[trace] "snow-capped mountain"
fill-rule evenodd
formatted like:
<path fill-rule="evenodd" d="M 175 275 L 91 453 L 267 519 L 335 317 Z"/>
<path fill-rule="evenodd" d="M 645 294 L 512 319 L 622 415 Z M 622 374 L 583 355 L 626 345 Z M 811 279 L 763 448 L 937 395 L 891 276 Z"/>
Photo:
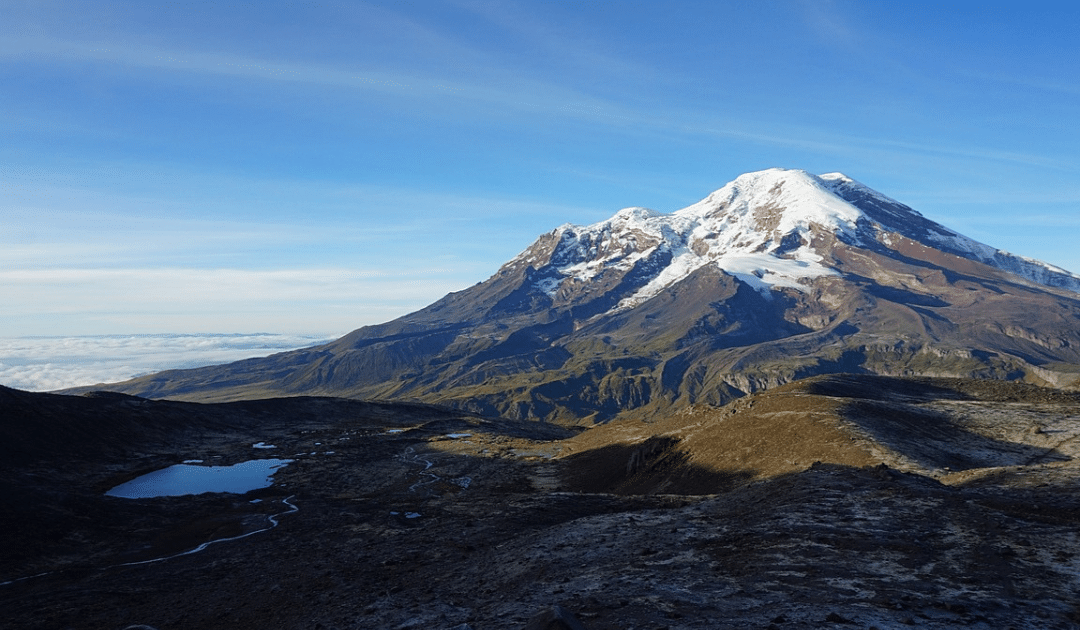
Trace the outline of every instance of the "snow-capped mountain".
<path fill-rule="evenodd" d="M 616 309 L 633 308 L 707 265 L 713 265 L 767 295 L 777 286 L 809 291 L 808 280 L 840 273 L 828 260 L 834 239 L 844 244 L 881 251 L 890 249 L 905 239 L 1018 274 L 1034 282 L 1080 292 L 1080 277 L 1042 262 L 1022 258 L 969 239 L 927 219 L 914 210 L 837 172 L 816 176 L 800 170 L 773 169 L 745 174 L 696 204 L 668 215 L 643 208 L 625 208 L 609 219 L 589 226 L 564 225 L 517 257 L 510 265 L 545 269 L 533 285 L 554 299 L 565 282 L 588 282 L 607 270 L 627 271 L 646 261 L 652 274 L 647 283 L 617 304 Z"/>
<path fill-rule="evenodd" d="M 109 387 L 132 394 L 215 400 L 306 394 L 422 400 L 508 416 L 584 424 L 628 415 L 646 418 L 696 404 L 714 404 L 810 375 L 837 372 L 1014 379 L 1066 387 L 1080 386 L 1080 275 L 983 245 L 925 218 L 916 211 L 841 174 L 812 175 L 803 171 L 773 169 L 745 174 L 692 206 L 666 215 L 638 207 L 621 210 L 610 219 L 588 226 L 564 225 L 541 237 L 487 280 L 386 324 L 363 327 L 328 345 L 220 366 L 160 373 Z"/>

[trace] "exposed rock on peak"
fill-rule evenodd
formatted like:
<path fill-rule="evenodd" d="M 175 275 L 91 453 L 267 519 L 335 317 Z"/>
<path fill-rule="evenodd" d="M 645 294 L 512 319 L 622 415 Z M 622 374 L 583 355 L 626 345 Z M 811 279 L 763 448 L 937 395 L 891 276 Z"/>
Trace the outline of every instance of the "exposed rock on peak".
<path fill-rule="evenodd" d="M 838 172 L 818 176 L 799 170 L 772 169 L 745 174 L 694 205 L 667 215 L 642 208 L 626 208 L 607 220 L 588 226 L 564 225 L 537 242 L 507 265 L 511 270 L 527 265 L 539 271 L 534 277 L 536 290 L 555 298 L 563 281 L 587 282 L 604 273 L 638 271 L 648 278 L 634 293 L 617 303 L 619 308 L 635 307 L 705 265 L 714 265 L 766 294 L 777 286 L 804 290 L 808 279 L 838 274 L 832 252 L 837 243 L 871 249 L 895 257 L 908 255 L 901 251 L 917 244 L 1018 274 L 1039 284 L 1080 292 L 1080 277 L 1040 262 L 1020 258 L 969 239 L 923 217 L 920 213 Z"/>

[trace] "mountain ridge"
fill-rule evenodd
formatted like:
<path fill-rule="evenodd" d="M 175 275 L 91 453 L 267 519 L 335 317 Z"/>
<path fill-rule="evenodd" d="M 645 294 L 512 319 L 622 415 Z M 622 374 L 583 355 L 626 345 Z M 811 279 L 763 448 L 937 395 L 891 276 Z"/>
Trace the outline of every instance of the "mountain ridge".
<path fill-rule="evenodd" d="M 720 405 L 746 394 L 816 374 L 840 372 L 1001 379 L 1072 388 L 1080 384 L 1080 296 L 1080 277 L 1045 264 L 1022 259 L 964 237 L 846 176 L 774 169 L 744 175 L 692 206 L 668 215 L 631 207 L 591 226 L 564 225 L 538 239 L 488 279 L 393 321 L 358 329 L 329 344 L 221 366 L 164 372 L 108 387 L 135 395 L 208 401 L 308 394 L 419 401 L 452 405 L 480 413 L 586 425 L 619 417 L 647 418 L 695 404 Z"/>
<path fill-rule="evenodd" d="M 627 306 L 636 305 L 705 264 L 712 263 L 766 293 L 772 286 L 801 287 L 799 279 L 832 274 L 809 243 L 814 227 L 831 232 L 844 243 L 866 247 L 890 247 L 895 234 L 933 243 L 944 251 L 1013 272 L 1037 283 L 1080 293 L 1080 276 L 1042 262 L 1020 257 L 967 238 L 923 217 L 920 213 L 838 172 L 815 176 L 800 170 L 770 169 L 743 175 L 695 204 L 667 215 L 644 208 L 625 208 L 611 218 L 588 226 L 565 224 L 550 233 L 557 243 L 551 252 L 544 252 L 543 237 L 508 264 L 551 265 L 563 278 L 544 275 L 536 286 L 552 297 L 564 278 L 589 281 L 605 264 L 623 268 L 649 256 L 652 249 L 672 254 L 668 264 Z M 614 252 L 606 256 L 597 256 L 604 251 Z"/>

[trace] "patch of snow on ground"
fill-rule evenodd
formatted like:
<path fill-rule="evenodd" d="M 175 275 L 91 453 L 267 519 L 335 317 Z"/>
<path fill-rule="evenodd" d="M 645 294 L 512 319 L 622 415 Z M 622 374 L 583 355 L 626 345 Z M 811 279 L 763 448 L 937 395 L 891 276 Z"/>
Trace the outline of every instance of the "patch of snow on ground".
<path fill-rule="evenodd" d="M 561 278 L 556 278 L 551 277 L 538 280 L 535 284 L 536 289 L 542 292 L 550 297 L 554 297 L 557 290 L 562 280 Z"/>
<path fill-rule="evenodd" d="M 658 294 L 667 287 L 688 276 L 709 261 L 684 248 L 674 256 L 669 264 L 647 284 L 636 292 L 632 296 L 621 301 L 616 308 L 620 309 L 633 307 L 644 302 Z"/>
<path fill-rule="evenodd" d="M 853 189 L 887 204 L 905 205 L 839 172 L 834 172 L 820 175 L 817 177 L 824 182 L 826 187 L 831 191 L 835 191 L 839 188 L 846 188 Z M 918 211 L 911 210 L 915 215 L 922 216 Z"/>
<path fill-rule="evenodd" d="M 821 258 L 809 250 L 799 249 L 794 259 L 777 258 L 768 254 L 739 254 L 720 258 L 715 262 L 721 269 L 736 276 L 760 292 L 767 294 L 775 287 L 794 288 L 805 292 L 807 288 L 799 279 L 820 277 L 830 275 L 838 275 L 838 272 L 820 264 Z"/>

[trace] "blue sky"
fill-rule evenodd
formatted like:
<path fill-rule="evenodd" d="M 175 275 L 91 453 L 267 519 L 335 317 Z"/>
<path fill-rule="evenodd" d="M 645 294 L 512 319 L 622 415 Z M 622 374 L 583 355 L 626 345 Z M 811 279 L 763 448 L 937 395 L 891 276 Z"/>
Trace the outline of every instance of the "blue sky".
<path fill-rule="evenodd" d="M 575 1 L 215 2 L 0 1 L 0 310 L 6 336 L 198 332 L 341 332 L 391 319 L 486 278 L 540 235 L 565 222 L 592 223 L 630 205 L 672 212 L 698 200 L 743 172 L 776 166 L 847 174 L 974 239 L 1080 273 L 1080 3 L 769 1 Z"/>

